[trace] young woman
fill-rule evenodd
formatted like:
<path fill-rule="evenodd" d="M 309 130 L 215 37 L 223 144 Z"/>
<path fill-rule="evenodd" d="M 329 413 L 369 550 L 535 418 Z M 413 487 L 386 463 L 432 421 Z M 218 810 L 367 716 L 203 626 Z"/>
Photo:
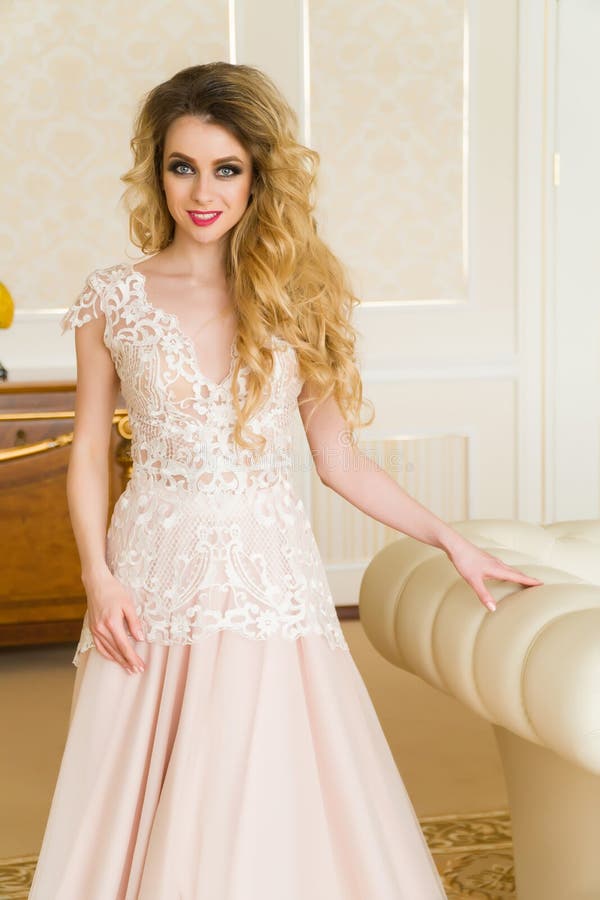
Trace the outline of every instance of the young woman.
<path fill-rule="evenodd" d="M 319 155 L 296 141 L 296 117 L 271 81 L 256 68 L 221 62 L 184 69 L 149 92 L 138 112 L 132 144 L 135 165 L 124 175 L 132 241 L 147 258 L 134 264 L 124 261 L 93 271 L 61 324 L 78 327 L 76 423 L 68 474 L 68 498 L 88 607 L 73 663 L 77 666 L 69 731 L 30 897 L 35 900 L 434 900 L 446 897 L 419 823 L 343 634 L 306 510 L 292 485 L 291 419 L 298 408 L 321 481 L 370 516 L 445 552 L 485 605 L 494 608 L 484 577 L 540 584 L 474 546 L 413 499 L 354 446 L 363 395 L 350 312 L 356 302 L 342 266 L 318 235 L 312 204 Z M 132 433 L 133 475 L 114 508 L 106 535 L 108 454 L 112 417 L 120 388 L 126 401 Z"/>

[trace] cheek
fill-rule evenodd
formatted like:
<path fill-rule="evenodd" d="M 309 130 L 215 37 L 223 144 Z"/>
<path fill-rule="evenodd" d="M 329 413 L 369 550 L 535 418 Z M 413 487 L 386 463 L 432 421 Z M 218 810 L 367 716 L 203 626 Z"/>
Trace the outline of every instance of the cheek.
<path fill-rule="evenodd" d="M 174 199 L 174 188 L 171 180 L 166 178 L 163 182 L 163 188 L 167 205 L 170 209 L 173 205 Z"/>
<path fill-rule="evenodd" d="M 235 191 L 234 192 L 236 202 L 244 206 L 247 204 L 248 197 L 251 190 L 251 179 L 239 179 L 234 187 Z"/>
<path fill-rule="evenodd" d="M 167 199 L 172 198 L 176 198 L 183 193 L 182 189 L 183 185 L 181 180 L 168 176 L 163 180 L 163 186 Z"/>

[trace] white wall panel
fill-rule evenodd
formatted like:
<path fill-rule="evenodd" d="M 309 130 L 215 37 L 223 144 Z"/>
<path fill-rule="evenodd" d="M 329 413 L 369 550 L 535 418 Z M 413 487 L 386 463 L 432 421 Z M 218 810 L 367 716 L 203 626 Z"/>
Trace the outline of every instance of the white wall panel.
<path fill-rule="evenodd" d="M 311 0 L 310 5 L 311 125 L 312 141 L 322 155 L 322 189 L 318 211 L 323 231 L 338 254 L 352 265 L 360 295 L 366 300 L 464 299 L 466 295 L 466 201 L 465 166 L 468 136 L 466 124 L 466 10 L 463 0 L 424 0 L 417 4 L 409 0 Z"/>
<path fill-rule="evenodd" d="M 237 0 L 233 0 L 236 40 L 236 62 L 259 67 L 274 80 L 298 115 L 301 128 L 304 119 L 303 44 L 304 15 L 303 0 Z"/>
<path fill-rule="evenodd" d="M 596 113 L 600 80 L 600 58 L 597 51 L 600 41 L 600 4 L 591 0 L 579 0 L 558 5 L 557 36 L 557 74 L 555 138 L 554 150 L 560 154 L 560 182 L 555 192 L 554 275 L 554 294 L 552 301 L 550 365 L 553 381 L 551 416 L 553 432 L 550 436 L 550 492 L 549 513 L 554 518 L 600 517 L 598 498 L 600 488 L 598 426 L 600 411 L 600 178 L 598 172 L 600 153 L 600 124 Z"/>

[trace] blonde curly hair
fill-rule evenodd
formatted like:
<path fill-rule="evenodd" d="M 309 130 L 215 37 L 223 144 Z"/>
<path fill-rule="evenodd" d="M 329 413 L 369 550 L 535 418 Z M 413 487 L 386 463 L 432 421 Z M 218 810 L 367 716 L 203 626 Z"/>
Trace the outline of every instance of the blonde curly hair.
<path fill-rule="evenodd" d="M 226 128 L 245 147 L 253 162 L 252 199 L 238 223 L 227 233 L 226 276 L 238 314 L 237 357 L 231 385 L 237 420 L 233 436 L 239 447 L 263 450 L 265 437 L 247 440 L 242 431 L 260 402 L 273 365 L 273 353 L 268 346 L 271 333 L 280 336 L 295 348 L 301 378 L 311 386 L 311 398 L 320 404 L 333 394 L 354 440 L 354 429 L 373 422 L 374 410 L 365 423 L 359 419 L 363 403 L 372 408 L 371 402 L 363 399 L 362 382 L 356 361 L 355 347 L 357 332 L 351 323 L 352 308 L 361 301 L 352 292 L 346 269 L 318 235 L 313 203 L 320 154 L 297 141 L 297 116 L 269 77 L 255 67 L 219 61 L 185 68 L 149 91 L 140 103 L 130 144 L 135 161 L 121 179 L 127 186 L 121 198 L 128 211 L 130 240 L 147 255 L 166 248 L 173 241 L 175 225 L 167 206 L 162 181 L 162 160 L 167 129 L 175 119 L 189 114 Z M 241 366 L 248 366 L 246 403 L 241 408 L 236 377 Z"/>

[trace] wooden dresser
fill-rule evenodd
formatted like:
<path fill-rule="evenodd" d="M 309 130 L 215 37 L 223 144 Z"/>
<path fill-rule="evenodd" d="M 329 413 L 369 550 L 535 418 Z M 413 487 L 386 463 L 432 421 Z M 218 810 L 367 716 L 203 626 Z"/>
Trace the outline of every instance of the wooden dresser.
<path fill-rule="evenodd" d="M 73 432 L 75 381 L 48 381 L 44 382 L 0 382 L 0 520 L 3 538 L 0 560 L 0 646 L 32 645 L 78 640 L 86 605 L 85 593 L 81 582 L 79 557 L 70 523 L 66 492 L 66 475 Z M 113 429 L 109 457 L 109 516 L 130 475 L 131 467 L 129 422 L 123 399 L 119 397 L 113 420 Z"/>

